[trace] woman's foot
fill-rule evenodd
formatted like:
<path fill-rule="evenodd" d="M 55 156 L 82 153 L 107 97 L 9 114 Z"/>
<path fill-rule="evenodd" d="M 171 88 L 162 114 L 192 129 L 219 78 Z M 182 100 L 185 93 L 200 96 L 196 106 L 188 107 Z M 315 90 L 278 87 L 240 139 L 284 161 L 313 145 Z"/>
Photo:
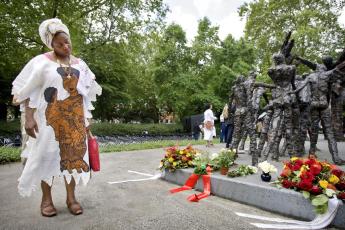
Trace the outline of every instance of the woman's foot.
<path fill-rule="evenodd" d="M 45 202 L 42 201 L 41 206 L 41 212 L 42 216 L 49 217 L 51 217 L 57 215 L 57 211 L 54 206 L 52 202 L 51 201 Z"/>
<path fill-rule="evenodd" d="M 83 210 L 81 206 L 78 202 L 74 200 L 75 201 L 68 202 L 70 201 L 66 201 L 67 205 L 68 208 L 71 214 L 75 215 L 79 215 L 83 213 Z"/>

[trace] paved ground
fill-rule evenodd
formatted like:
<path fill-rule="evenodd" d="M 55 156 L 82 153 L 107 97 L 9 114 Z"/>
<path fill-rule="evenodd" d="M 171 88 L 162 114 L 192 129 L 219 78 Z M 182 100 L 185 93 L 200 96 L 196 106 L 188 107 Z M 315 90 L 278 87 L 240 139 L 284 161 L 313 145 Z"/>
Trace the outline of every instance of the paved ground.
<path fill-rule="evenodd" d="M 65 191 L 62 178 L 55 180 L 53 191 L 53 197 L 55 205 L 58 210 L 58 216 L 51 218 L 41 217 L 39 209 L 41 192 L 37 191 L 29 198 L 21 198 L 17 192 L 17 179 L 20 175 L 22 168 L 20 163 L 5 165 L 0 167 L 0 229 L 114 229 L 228 229 L 257 229 L 249 224 L 250 220 L 235 215 L 234 211 L 280 218 L 281 216 L 252 207 L 213 196 L 196 203 L 190 203 L 185 198 L 194 191 L 183 192 L 172 195 L 167 192 L 176 185 L 160 180 L 136 182 L 110 185 L 107 181 L 113 181 L 145 178 L 145 176 L 129 173 L 128 170 L 134 170 L 140 172 L 152 174 L 158 173 L 157 169 L 160 159 L 164 153 L 163 149 L 150 150 L 136 151 L 107 154 L 101 154 L 102 171 L 94 174 L 92 179 L 87 187 L 79 186 L 77 192 L 80 201 L 84 208 L 84 214 L 80 216 L 72 216 L 68 211 L 65 204 Z M 318 146 L 322 151 L 320 158 L 328 158 L 327 144 L 322 137 Z M 238 164 L 249 162 L 249 157 L 240 154 Z M 339 148 L 344 159 L 345 143 L 339 143 Z M 224 145 L 220 144 L 208 150 L 215 153 Z M 196 146 L 201 149 L 207 149 L 203 146 Z M 250 180 L 256 180 L 252 176 Z"/>

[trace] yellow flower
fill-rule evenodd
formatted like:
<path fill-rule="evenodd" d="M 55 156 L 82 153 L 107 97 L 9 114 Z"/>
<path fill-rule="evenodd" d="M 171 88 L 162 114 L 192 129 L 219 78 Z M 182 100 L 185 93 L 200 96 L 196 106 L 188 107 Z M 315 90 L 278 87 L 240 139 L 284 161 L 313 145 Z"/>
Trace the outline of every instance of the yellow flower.
<path fill-rule="evenodd" d="M 174 158 L 171 157 L 167 160 L 171 163 L 174 161 Z"/>
<path fill-rule="evenodd" d="M 189 157 L 192 155 L 189 153 L 187 153 L 186 156 Z"/>
<path fill-rule="evenodd" d="M 339 178 L 335 175 L 332 174 L 329 178 L 328 181 L 333 184 L 337 184 L 339 182 Z"/>
<path fill-rule="evenodd" d="M 188 161 L 188 165 L 192 165 L 194 163 L 192 161 Z"/>
<path fill-rule="evenodd" d="M 183 149 L 182 151 L 181 149 L 179 152 L 180 155 L 183 155 L 184 153 Z"/>
<path fill-rule="evenodd" d="M 177 162 L 173 162 L 173 163 L 174 168 L 177 164 Z"/>
<path fill-rule="evenodd" d="M 306 165 L 303 165 L 300 170 L 301 173 L 308 170 L 310 168 Z"/>
<path fill-rule="evenodd" d="M 293 157 L 289 160 L 293 162 L 297 160 L 298 159 L 300 158 L 297 157 Z"/>
<path fill-rule="evenodd" d="M 321 180 L 320 179 L 319 184 L 322 188 L 326 189 L 328 185 L 328 182 L 325 180 Z"/>
<path fill-rule="evenodd" d="M 330 167 L 330 164 L 329 164 L 325 162 L 320 162 L 323 167 Z"/>

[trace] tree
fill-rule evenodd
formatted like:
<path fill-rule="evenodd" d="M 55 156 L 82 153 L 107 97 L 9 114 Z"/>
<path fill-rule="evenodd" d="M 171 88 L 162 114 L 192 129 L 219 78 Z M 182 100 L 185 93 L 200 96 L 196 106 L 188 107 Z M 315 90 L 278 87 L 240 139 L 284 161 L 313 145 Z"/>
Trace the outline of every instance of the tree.
<path fill-rule="evenodd" d="M 145 34 L 162 26 L 162 20 L 165 16 L 167 9 L 162 0 L 152 0 L 146 1 L 134 0 L 75 0 L 61 1 L 53 0 L 49 1 L 39 0 L 28 1 L 22 0 L 5 0 L 0 3 L 0 19 L 1 23 L 0 32 L 0 53 L 2 57 L 0 61 L 0 83 L 6 90 L 0 93 L 0 119 L 6 118 L 6 111 L 11 99 L 10 92 L 12 81 L 28 60 L 34 56 L 47 50 L 40 40 L 37 30 L 39 25 L 43 20 L 54 17 L 60 18 L 69 28 L 72 37 L 73 53 L 88 61 L 95 69 L 96 75 L 99 74 L 100 78 L 99 82 L 106 92 L 100 101 L 101 107 L 105 109 L 104 105 L 108 105 L 107 110 L 113 109 L 114 98 L 126 101 L 127 95 L 124 91 L 126 87 L 120 86 L 128 73 L 129 56 L 124 51 L 131 37 L 141 34 Z M 97 115 L 106 116 L 110 120 L 111 111 Z M 114 87 L 110 87 L 112 82 L 120 83 Z"/>
<path fill-rule="evenodd" d="M 271 61 L 271 57 L 273 53 L 278 52 L 285 35 L 289 31 L 293 31 L 293 37 L 295 40 L 295 47 L 293 51 L 296 54 L 311 60 L 319 59 L 323 55 L 333 54 L 338 50 L 344 46 L 345 37 L 345 33 L 344 29 L 340 27 L 337 21 L 343 6 L 343 1 L 330 0 L 283 0 L 279 1 L 271 0 L 256 0 L 252 2 L 243 4 L 239 11 L 240 16 L 245 17 L 247 21 L 245 28 L 245 39 L 251 42 L 258 51 L 257 61 L 262 72 L 266 73 Z"/>
<path fill-rule="evenodd" d="M 215 60 L 217 72 L 217 78 L 213 81 L 217 84 L 214 84 L 215 91 L 217 96 L 225 103 L 228 99 L 229 93 L 232 87 L 234 79 L 240 75 L 247 75 L 251 70 L 255 70 L 255 66 L 256 54 L 254 47 L 247 42 L 242 38 L 236 40 L 229 34 L 221 43 L 221 47 L 217 49 L 217 53 L 215 57 Z"/>
<path fill-rule="evenodd" d="M 188 95 L 186 91 L 184 83 L 187 79 L 184 74 L 188 72 L 188 49 L 186 45 L 186 38 L 185 33 L 179 24 L 171 24 L 163 31 L 163 35 L 156 55 L 154 59 L 153 79 L 157 87 L 158 101 L 158 106 L 168 112 L 176 112 L 180 117 L 183 116 L 182 110 L 186 107 L 185 99 Z"/>

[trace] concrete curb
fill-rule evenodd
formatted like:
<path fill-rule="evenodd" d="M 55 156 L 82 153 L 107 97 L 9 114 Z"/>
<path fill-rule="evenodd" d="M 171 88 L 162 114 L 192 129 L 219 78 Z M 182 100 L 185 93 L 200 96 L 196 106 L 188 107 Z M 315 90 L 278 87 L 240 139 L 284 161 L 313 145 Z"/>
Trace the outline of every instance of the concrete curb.
<path fill-rule="evenodd" d="M 309 220 L 314 219 L 315 215 L 313 209 L 313 207 L 309 201 L 303 197 L 301 193 L 286 189 L 279 189 L 269 184 L 263 185 L 250 182 L 241 181 L 235 178 L 230 178 L 216 173 L 211 175 L 211 190 L 212 194 L 221 197 L 260 208 L 265 210 L 300 219 Z M 176 184 L 183 185 L 187 179 L 192 173 L 193 169 L 182 169 L 172 173 L 166 170 L 162 178 L 165 180 Z M 339 208 L 335 218 L 331 224 L 338 228 L 345 229 L 345 205 L 342 204 Z M 200 177 L 195 189 L 202 192 L 203 188 L 201 178 Z"/>

